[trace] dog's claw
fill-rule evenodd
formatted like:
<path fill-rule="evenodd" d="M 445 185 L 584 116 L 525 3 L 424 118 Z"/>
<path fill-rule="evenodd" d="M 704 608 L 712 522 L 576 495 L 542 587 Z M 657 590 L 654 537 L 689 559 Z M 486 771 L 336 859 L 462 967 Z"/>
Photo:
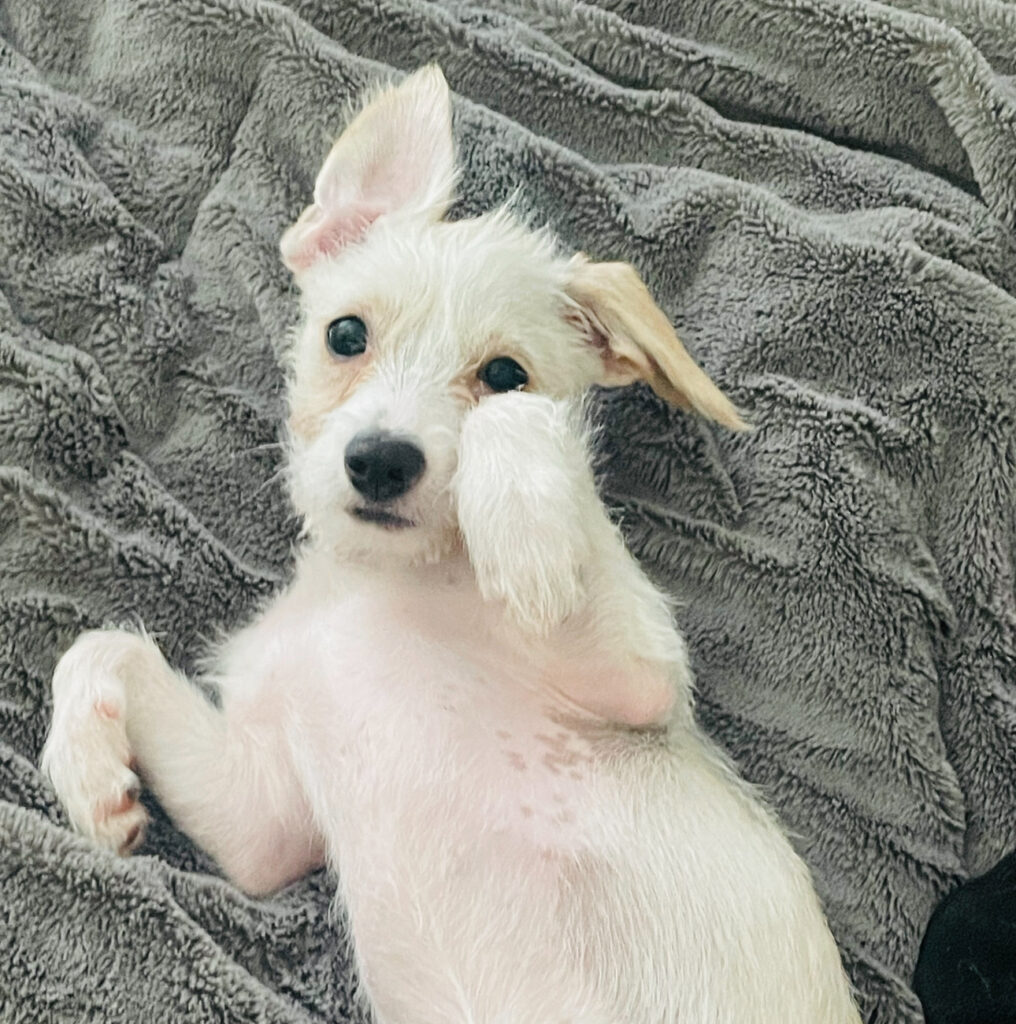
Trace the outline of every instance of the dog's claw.
<path fill-rule="evenodd" d="M 144 838 L 145 829 L 143 824 L 138 823 L 132 826 L 126 837 L 124 842 L 117 852 L 122 856 L 128 856 L 140 845 Z"/>

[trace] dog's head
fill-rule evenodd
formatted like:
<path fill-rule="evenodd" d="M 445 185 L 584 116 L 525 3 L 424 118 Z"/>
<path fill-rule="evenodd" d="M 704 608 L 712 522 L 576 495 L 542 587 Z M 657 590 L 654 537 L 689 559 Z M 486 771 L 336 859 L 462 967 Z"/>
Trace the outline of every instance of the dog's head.
<path fill-rule="evenodd" d="M 556 397 L 580 396 L 593 384 L 616 386 L 644 379 L 667 400 L 734 428 L 742 426 L 735 409 L 687 354 L 631 265 L 561 257 L 547 231 L 529 231 L 504 208 L 476 219 L 447 222 L 442 219 L 452 201 L 456 175 L 449 92 L 441 72 L 432 65 L 374 96 L 336 142 L 315 182 L 314 201 L 282 238 L 281 251 L 303 294 L 304 316 L 293 350 L 290 395 L 291 475 L 294 503 L 317 540 L 348 553 L 389 553 L 412 560 L 437 558 L 456 547 L 458 534 L 452 488 L 461 425 L 474 407 L 500 392 L 519 389 Z"/>

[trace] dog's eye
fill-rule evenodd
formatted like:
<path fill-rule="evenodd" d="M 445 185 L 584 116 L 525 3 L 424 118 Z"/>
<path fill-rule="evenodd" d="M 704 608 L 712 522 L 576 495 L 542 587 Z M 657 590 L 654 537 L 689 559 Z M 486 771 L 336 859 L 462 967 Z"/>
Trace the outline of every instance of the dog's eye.
<path fill-rule="evenodd" d="M 495 392 L 507 392 L 521 389 L 527 384 L 529 379 L 526 370 L 513 359 L 506 357 L 498 357 L 487 363 L 480 371 L 480 378 Z"/>
<path fill-rule="evenodd" d="M 367 331 L 366 326 L 360 318 L 353 316 L 347 316 L 332 321 L 328 326 L 326 334 L 326 345 L 331 353 L 340 357 L 350 357 L 362 354 L 365 350 L 367 342 Z"/>

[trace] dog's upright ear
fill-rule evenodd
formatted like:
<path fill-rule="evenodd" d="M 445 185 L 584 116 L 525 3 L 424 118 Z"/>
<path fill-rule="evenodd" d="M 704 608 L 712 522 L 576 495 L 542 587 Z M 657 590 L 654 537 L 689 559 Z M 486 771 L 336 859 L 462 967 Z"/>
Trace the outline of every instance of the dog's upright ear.
<path fill-rule="evenodd" d="M 640 380 L 647 382 L 660 397 L 683 409 L 696 412 L 733 430 L 748 429 L 735 407 L 691 357 L 678 338 L 668 318 L 656 304 L 634 267 L 622 262 L 592 262 L 580 253 L 570 261 L 566 293 L 571 302 L 567 315 L 600 353 L 605 368 L 600 384 L 608 387 L 621 386 Z"/>
<path fill-rule="evenodd" d="M 362 239 L 372 224 L 384 214 L 405 213 L 440 219 L 452 201 L 456 175 L 449 89 L 440 68 L 431 64 L 415 72 L 398 85 L 388 87 L 374 95 L 336 141 L 315 181 L 313 202 L 284 234 L 280 244 L 283 260 L 294 273 L 304 270 L 320 259 Z"/>

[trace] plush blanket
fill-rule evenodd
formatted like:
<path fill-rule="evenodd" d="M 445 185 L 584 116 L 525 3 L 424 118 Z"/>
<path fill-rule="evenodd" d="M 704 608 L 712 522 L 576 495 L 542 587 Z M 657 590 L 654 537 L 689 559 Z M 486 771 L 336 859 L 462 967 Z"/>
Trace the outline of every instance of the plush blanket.
<path fill-rule="evenodd" d="M 4 1022 L 336 1022 L 356 1019 L 333 882 L 321 872 L 266 900 L 245 898 L 158 813 L 141 853 L 125 861 L 95 851 L 70 832 L 37 765 L 50 711 L 49 682 L 55 660 L 82 628 L 141 620 L 180 667 L 287 580 L 298 526 L 286 504 L 278 443 L 286 337 L 297 311 L 293 287 L 277 256 L 277 238 L 308 198 L 314 174 L 352 99 L 365 84 L 439 60 L 455 92 L 456 136 L 464 169 L 459 213 L 480 212 L 521 186 L 527 206 L 572 248 L 636 263 L 695 356 L 749 416 L 755 430 L 739 437 L 667 409 L 644 389 L 602 393 L 597 403 L 606 492 L 644 566 L 673 593 L 694 660 L 700 720 L 772 802 L 810 866 L 868 1021 L 908 1024 L 922 1019 L 909 983 L 923 927 L 940 896 L 1016 842 L 1016 515 L 1016 5 L 998 0 L 765 0 L 457 2 L 453 0 L 0 0 L 0 1019 Z"/>

